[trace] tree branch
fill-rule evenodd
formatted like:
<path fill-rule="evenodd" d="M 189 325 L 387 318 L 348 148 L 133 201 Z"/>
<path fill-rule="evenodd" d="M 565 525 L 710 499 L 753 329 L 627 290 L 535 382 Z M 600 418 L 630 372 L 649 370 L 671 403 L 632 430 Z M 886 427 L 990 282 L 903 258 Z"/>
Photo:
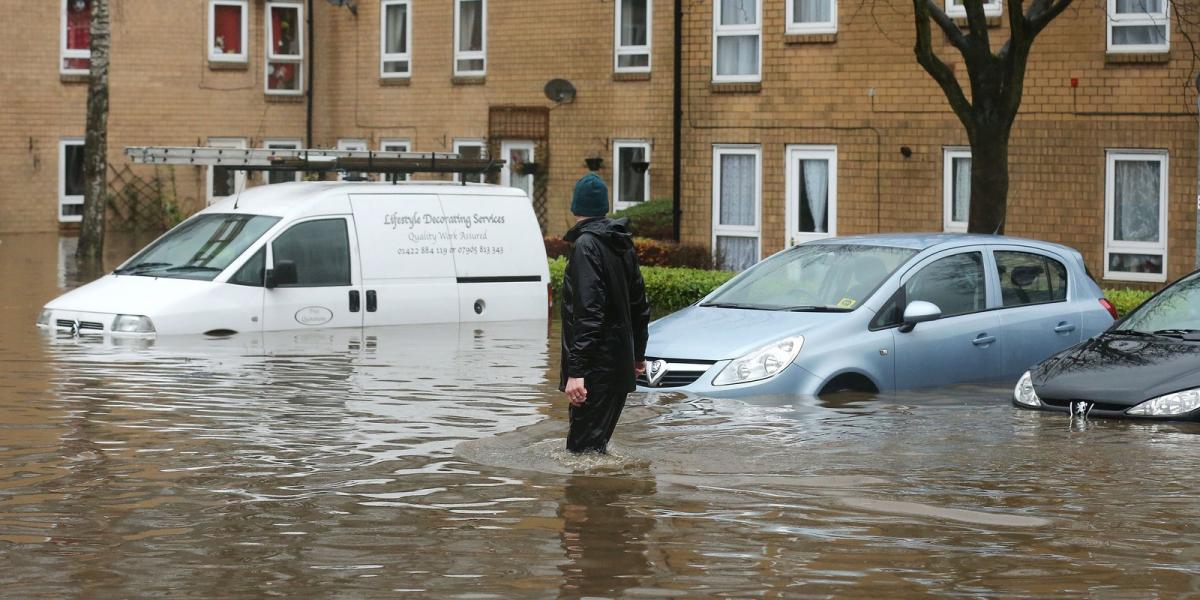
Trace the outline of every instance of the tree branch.
<path fill-rule="evenodd" d="M 953 72 L 934 52 L 932 46 L 932 36 L 930 24 L 931 8 L 945 20 L 947 16 L 929 0 L 913 0 L 916 29 L 917 34 L 914 50 L 918 62 L 941 87 L 951 107 L 969 133 L 973 133 L 974 125 L 970 118 L 971 106 Z M 951 21 L 951 26 L 957 34 L 964 46 L 959 49 L 966 48 L 966 40 Z"/>
<path fill-rule="evenodd" d="M 928 18 L 932 18 L 954 46 L 962 53 L 968 52 L 969 44 L 967 39 L 959 28 L 933 0 L 914 0 L 914 7 L 919 19 L 924 20 L 928 30 Z"/>
<path fill-rule="evenodd" d="M 1051 22 L 1056 17 L 1068 8 L 1071 4 L 1073 0 L 1033 0 L 1025 17 L 1028 25 L 1028 30 L 1031 35 L 1035 36 Z"/>
<path fill-rule="evenodd" d="M 963 5 L 966 12 L 970 37 L 974 39 L 975 43 L 973 48 L 976 54 L 990 54 L 990 42 L 986 16 L 983 7 L 983 0 L 963 0 Z"/>

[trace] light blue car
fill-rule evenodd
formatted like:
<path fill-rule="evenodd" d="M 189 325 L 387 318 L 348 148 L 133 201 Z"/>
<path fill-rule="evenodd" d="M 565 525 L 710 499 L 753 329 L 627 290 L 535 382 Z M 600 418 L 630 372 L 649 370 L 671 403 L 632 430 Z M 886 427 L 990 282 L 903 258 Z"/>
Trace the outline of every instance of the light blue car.
<path fill-rule="evenodd" d="M 990 381 L 1010 382 L 1037 362 L 1104 330 L 1114 321 L 1116 311 L 1090 276 L 1078 251 L 1062 245 L 1010 237 L 960 234 L 899 234 L 836 238 L 810 242 L 781 251 L 741 273 L 696 304 L 650 324 L 646 371 L 639 379 L 640 391 L 669 390 L 719 397 L 820 395 L 840 391 L 882 391 Z"/>

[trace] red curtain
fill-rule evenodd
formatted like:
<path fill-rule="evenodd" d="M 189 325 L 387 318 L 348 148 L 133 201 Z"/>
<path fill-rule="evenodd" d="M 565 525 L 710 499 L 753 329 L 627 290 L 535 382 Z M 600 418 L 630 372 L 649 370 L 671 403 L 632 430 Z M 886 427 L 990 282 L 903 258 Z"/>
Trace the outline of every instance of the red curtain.
<path fill-rule="evenodd" d="M 215 7 L 214 22 L 214 46 L 223 50 L 227 54 L 239 54 L 243 52 L 242 33 L 242 6 L 219 5 Z"/>
<path fill-rule="evenodd" d="M 90 48 L 90 42 L 91 0 L 68 0 L 67 9 L 67 49 L 85 50 Z"/>

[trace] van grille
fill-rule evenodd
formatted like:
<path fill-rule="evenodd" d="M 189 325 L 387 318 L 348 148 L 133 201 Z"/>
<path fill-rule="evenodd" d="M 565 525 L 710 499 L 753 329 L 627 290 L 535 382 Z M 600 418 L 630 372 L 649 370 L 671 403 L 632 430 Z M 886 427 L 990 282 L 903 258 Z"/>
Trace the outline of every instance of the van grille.
<path fill-rule="evenodd" d="M 78 331 L 103 331 L 104 328 L 102 323 L 91 321 L 79 321 L 78 324 L 74 321 L 66 319 L 58 319 L 56 322 L 57 328 L 75 329 L 77 325 Z"/>

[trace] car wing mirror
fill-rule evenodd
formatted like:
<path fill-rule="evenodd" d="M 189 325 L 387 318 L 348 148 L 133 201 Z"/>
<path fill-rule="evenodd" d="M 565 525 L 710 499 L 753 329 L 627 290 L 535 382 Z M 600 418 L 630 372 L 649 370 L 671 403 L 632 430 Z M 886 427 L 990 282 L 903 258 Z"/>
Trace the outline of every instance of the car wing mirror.
<path fill-rule="evenodd" d="M 266 271 L 265 281 L 265 285 L 268 289 L 280 286 L 293 285 L 298 282 L 297 270 L 294 261 L 288 260 L 280 260 L 275 262 L 274 267 Z"/>
<path fill-rule="evenodd" d="M 910 302 L 906 307 L 902 318 L 903 322 L 900 328 L 900 332 L 908 332 L 913 330 L 918 323 L 936 320 L 941 318 L 942 314 L 940 308 L 935 304 L 925 301 L 918 301 Z"/>

